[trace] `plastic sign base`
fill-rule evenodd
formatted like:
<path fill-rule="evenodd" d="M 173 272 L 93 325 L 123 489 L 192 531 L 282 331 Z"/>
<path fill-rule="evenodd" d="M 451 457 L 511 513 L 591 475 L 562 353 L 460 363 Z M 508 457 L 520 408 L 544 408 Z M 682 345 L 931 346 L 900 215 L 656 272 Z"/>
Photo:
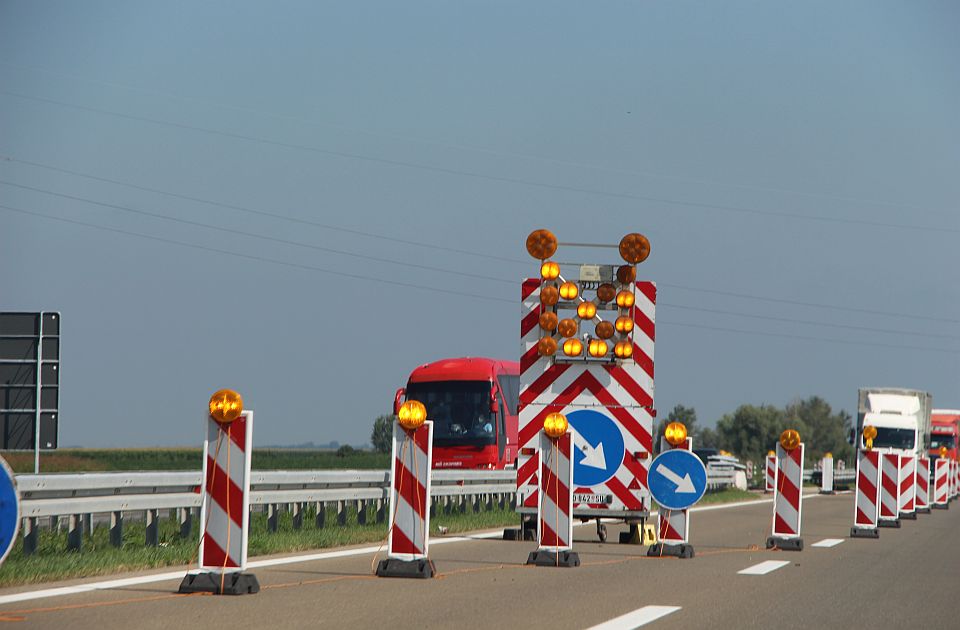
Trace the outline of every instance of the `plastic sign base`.
<path fill-rule="evenodd" d="M 554 552 L 546 550 L 539 550 L 530 553 L 526 564 L 531 565 L 551 567 L 561 567 L 570 568 L 580 566 L 580 560 L 577 552 L 571 551 L 566 551 Z"/>
<path fill-rule="evenodd" d="M 657 543 L 649 547 L 647 554 L 648 557 L 657 557 L 666 556 L 682 558 L 693 558 L 695 554 L 693 546 L 689 544 L 673 544 Z"/>
<path fill-rule="evenodd" d="M 878 521 L 878 527 L 897 528 L 901 528 L 901 522 L 899 518 L 897 519 L 882 519 Z"/>
<path fill-rule="evenodd" d="M 254 574 L 235 571 L 229 572 L 222 576 L 218 571 L 202 571 L 187 574 L 181 583 L 178 592 L 182 594 L 197 593 L 211 593 L 215 595 L 235 595 L 254 594 L 259 592 L 260 586 Z"/>
<path fill-rule="evenodd" d="M 786 551 L 803 551 L 803 539 L 799 537 L 779 537 L 773 536 L 766 539 L 766 549 L 772 549 L 774 548 Z"/>
<path fill-rule="evenodd" d="M 931 508 L 935 509 L 944 510 L 949 509 L 949 504 L 945 503 L 946 504 L 932 504 Z"/>
<path fill-rule="evenodd" d="M 921 514 L 930 514 L 931 511 L 929 507 L 924 507 L 926 508 L 918 508 L 916 509 L 916 513 Z"/>
<path fill-rule="evenodd" d="M 879 532 L 877 528 L 852 527 L 850 534 L 850 538 L 866 538 L 879 539 Z"/>
<path fill-rule="evenodd" d="M 379 562 L 376 572 L 376 575 L 380 577 L 391 577 L 414 578 L 425 579 L 434 577 L 435 572 L 435 567 L 430 559 L 404 560 L 389 558 Z"/>
<path fill-rule="evenodd" d="M 917 518 L 916 512 L 911 512 L 907 513 L 902 513 L 900 516 L 901 519 L 912 520 L 916 520 Z"/>

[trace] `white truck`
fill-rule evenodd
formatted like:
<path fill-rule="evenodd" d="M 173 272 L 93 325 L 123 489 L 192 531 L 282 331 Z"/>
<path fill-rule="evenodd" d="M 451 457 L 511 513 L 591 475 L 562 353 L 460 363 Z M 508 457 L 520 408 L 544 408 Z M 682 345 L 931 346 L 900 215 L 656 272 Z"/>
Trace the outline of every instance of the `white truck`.
<path fill-rule="evenodd" d="M 928 392 L 918 390 L 899 388 L 859 388 L 859 395 L 857 425 L 855 437 L 858 451 L 865 449 L 863 437 L 863 427 L 868 424 L 876 428 L 877 434 L 873 441 L 873 449 L 882 453 L 888 452 L 919 457 L 925 456 L 930 446 L 932 424 L 931 420 L 932 398 Z"/>

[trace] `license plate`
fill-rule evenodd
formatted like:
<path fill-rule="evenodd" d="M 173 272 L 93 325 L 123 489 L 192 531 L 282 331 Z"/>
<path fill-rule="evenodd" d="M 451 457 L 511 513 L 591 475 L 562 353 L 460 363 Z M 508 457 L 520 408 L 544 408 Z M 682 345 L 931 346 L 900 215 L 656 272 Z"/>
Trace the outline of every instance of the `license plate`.
<path fill-rule="evenodd" d="M 573 504 L 581 504 L 585 503 L 590 504 L 613 504 L 613 499 L 612 495 L 574 493 L 573 498 Z"/>

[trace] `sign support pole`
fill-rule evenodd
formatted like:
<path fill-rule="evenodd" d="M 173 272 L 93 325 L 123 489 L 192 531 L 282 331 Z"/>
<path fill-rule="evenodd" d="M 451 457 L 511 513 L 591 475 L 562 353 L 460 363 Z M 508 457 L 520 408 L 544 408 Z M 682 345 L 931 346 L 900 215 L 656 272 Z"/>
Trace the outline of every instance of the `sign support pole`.
<path fill-rule="evenodd" d="M 40 470 L 40 430 L 42 382 L 43 322 L 45 313 L 40 311 L 36 355 L 36 388 L 34 434 L 34 474 L 39 474 Z"/>

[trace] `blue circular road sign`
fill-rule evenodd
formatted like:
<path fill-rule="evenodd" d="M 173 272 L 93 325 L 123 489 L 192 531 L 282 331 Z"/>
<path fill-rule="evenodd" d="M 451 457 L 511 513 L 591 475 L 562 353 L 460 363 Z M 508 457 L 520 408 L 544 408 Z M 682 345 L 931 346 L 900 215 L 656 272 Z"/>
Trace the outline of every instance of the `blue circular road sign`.
<path fill-rule="evenodd" d="M 567 419 L 574 429 L 574 463 L 573 482 L 575 486 L 590 487 L 607 482 L 619 469 L 623 461 L 625 448 L 622 432 L 612 418 L 598 411 L 592 410 L 578 410 L 567 415 Z"/>
<path fill-rule="evenodd" d="M 16 540 L 19 531 L 20 519 L 19 493 L 17 489 L 13 473 L 5 461 L 0 456 L 0 565 L 5 560 Z"/>
<path fill-rule="evenodd" d="M 688 508 L 700 500 L 705 492 L 707 483 L 706 469 L 699 457 L 689 451 L 681 449 L 673 449 L 662 453 L 652 461 L 648 474 L 648 485 L 651 496 L 662 507 L 672 510 L 680 510 Z"/>

